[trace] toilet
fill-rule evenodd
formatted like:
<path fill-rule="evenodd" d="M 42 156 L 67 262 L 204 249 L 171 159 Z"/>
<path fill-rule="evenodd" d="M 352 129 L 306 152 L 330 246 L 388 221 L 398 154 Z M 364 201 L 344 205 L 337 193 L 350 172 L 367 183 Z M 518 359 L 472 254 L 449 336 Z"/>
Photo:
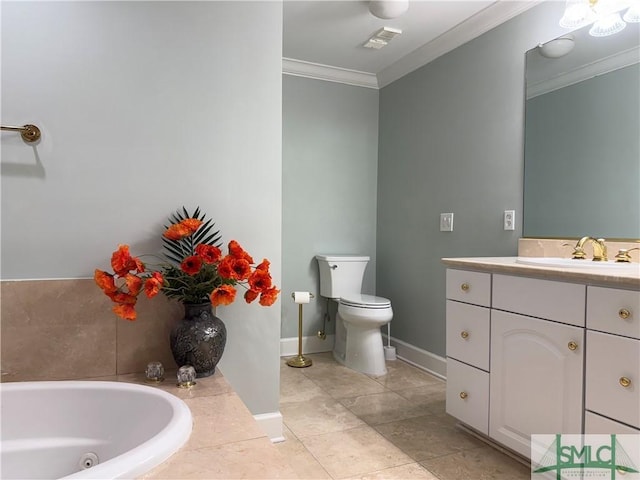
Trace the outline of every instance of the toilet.
<path fill-rule="evenodd" d="M 351 255 L 315 255 L 319 265 L 320 279 L 320 295 L 338 302 L 336 321 L 335 341 L 333 355 L 337 361 L 354 370 L 374 376 L 380 376 L 387 373 L 383 344 L 380 328 L 391 321 L 393 314 L 390 299 L 361 293 L 363 279 L 365 270 L 370 257 Z"/>

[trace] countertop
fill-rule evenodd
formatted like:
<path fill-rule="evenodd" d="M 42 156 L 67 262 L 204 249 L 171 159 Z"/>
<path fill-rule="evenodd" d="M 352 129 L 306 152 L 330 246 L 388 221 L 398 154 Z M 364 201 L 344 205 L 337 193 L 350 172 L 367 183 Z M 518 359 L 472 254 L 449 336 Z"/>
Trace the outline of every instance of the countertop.
<path fill-rule="evenodd" d="M 619 268 L 615 266 L 607 267 L 590 266 L 582 265 L 578 267 L 558 267 L 530 265 L 516 262 L 519 257 L 463 257 L 459 258 L 441 258 L 442 262 L 449 267 L 495 273 L 499 273 L 542 278 L 546 279 L 624 288 L 640 290 L 640 264 L 636 263 L 628 264 L 622 264 Z"/>
<path fill-rule="evenodd" d="M 234 478 L 257 479 L 277 479 L 284 478 L 295 479 L 296 475 L 287 461 L 258 425 L 250 412 L 220 372 L 217 369 L 214 375 L 196 380 L 196 385 L 190 389 L 177 388 L 175 381 L 175 372 L 165 372 L 165 382 L 157 384 L 146 384 L 143 374 L 132 374 L 94 378 L 88 380 L 108 380 L 143 384 L 164 390 L 184 400 L 191 410 L 193 421 L 193 429 L 190 437 L 186 444 L 166 461 L 145 474 L 140 479 L 226 479 Z"/>

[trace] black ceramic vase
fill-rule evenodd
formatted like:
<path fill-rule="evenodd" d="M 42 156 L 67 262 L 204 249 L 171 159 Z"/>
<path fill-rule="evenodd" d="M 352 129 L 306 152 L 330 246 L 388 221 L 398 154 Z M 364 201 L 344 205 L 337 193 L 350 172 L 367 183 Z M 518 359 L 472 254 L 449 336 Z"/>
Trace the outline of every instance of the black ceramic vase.
<path fill-rule="evenodd" d="M 222 320 L 213 315 L 211 302 L 196 304 L 184 304 L 185 313 L 184 318 L 173 327 L 170 336 L 170 347 L 177 366 L 190 365 L 195 368 L 197 378 L 207 377 L 213 374 L 217 365 L 223 354 L 226 342 L 226 328 Z"/>

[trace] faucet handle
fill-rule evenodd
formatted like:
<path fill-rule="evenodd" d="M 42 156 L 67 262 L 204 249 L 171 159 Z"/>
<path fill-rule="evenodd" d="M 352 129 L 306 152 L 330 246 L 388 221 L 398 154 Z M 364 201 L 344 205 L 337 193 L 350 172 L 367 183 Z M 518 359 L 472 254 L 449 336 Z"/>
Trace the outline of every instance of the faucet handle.
<path fill-rule="evenodd" d="M 569 246 L 573 248 L 572 257 L 572 259 L 586 259 L 586 254 L 584 251 L 583 247 L 582 247 L 578 245 L 572 245 L 568 243 L 565 243 L 561 245 L 564 246 Z"/>
<path fill-rule="evenodd" d="M 640 250 L 640 247 L 633 247 L 635 248 L 627 249 L 619 249 L 618 254 L 615 255 L 616 262 L 623 263 L 630 263 L 631 261 L 631 256 L 628 252 L 635 250 Z"/>

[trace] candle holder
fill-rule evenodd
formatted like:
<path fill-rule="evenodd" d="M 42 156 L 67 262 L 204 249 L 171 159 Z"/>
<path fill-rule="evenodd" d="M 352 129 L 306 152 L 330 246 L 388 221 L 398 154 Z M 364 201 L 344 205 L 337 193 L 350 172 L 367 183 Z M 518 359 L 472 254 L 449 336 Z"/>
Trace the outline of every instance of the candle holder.
<path fill-rule="evenodd" d="M 196 380 L 196 372 L 194 367 L 190 365 L 186 365 L 179 368 L 177 374 L 177 386 L 180 388 L 190 388 L 196 385 L 195 378 Z"/>
<path fill-rule="evenodd" d="M 161 383 L 164 379 L 164 368 L 161 362 L 153 361 L 155 362 L 149 362 L 145 371 L 146 381 L 149 383 Z"/>

